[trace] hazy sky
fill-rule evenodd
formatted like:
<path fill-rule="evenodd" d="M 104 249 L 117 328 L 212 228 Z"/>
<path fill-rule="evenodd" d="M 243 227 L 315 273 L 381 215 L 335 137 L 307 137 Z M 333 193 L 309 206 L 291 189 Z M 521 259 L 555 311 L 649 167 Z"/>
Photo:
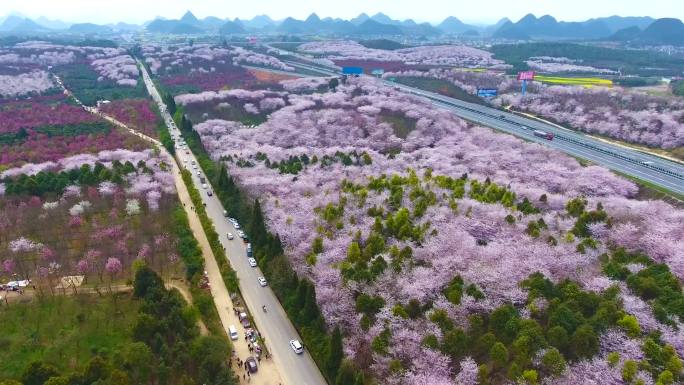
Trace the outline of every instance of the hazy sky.
<path fill-rule="evenodd" d="M 269 0 L 55 0 L 0 0 L 0 14 L 13 11 L 32 17 L 43 16 L 78 22 L 89 21 L 97 23 L 123 21 L 139 23 L 160 16 L 177 19 L 188 9 L 200 18 L 207 16 L 250 18 L 259 14 L 267 14 L 276 19 L 291 16 L 302 19 L 314 11 L 321 17 L 331 17 L 351 18 L 362 12 L 370 14 L 382 12 L 396 19 L 412 18 L 419 21 L 437 22 L 451 15 L 470 22 L 494 22 L 504 16 L 516 21 L 527 13 L 533 13 L 538 16 L 549 14 L 560 20 L 572 21 L 617 14 L 623 16 L 677 17 L 684 20 L 684 0 L 472 0 Z"/>

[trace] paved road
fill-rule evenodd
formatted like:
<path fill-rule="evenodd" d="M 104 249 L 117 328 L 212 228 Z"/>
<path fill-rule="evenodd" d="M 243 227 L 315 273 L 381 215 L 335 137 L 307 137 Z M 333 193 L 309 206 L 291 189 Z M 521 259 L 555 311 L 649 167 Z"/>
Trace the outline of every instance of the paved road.
<path fill-rule="evenodd" d="M 193 173 L 193 180 L 195 187 L 199 190 L 208 215 L 213 223 L 232 266 L 236 271 L 239 278 L 241 294 L 251 312 L 257 327 L 265 338 L 266 344 L 278 368 L 284 383 L 291 385 L 322 385 L 327 384 L 312 358 L 306 350 L 300 355 L 295 354 L 288 344 L 291 339 L 301 339 L 275 295 L 269 287 L 261 287 L 256 278 L 263 276 L 259 268 L 253 268 L 249 266 L 246 255 L 246 245 L 236 235 L 232 241 L 227 238 L 227 233 L 237 234 L 237 229 L 225 218 L 223 206 L 215 195 L 209 196 L 210 186 L 204 189 L 196 170 L 192 166 L 193 160 L 197 165 L 197 160 L 191 152 L 178 151 L 177 156 L 185 167 Z M 165 107 L 157 90 L 143 66 L 143 78 L 153 98 L 158 105 L 164 119 L 172 135 L 180 136 L 180 132 Z M 267 312 L 260 310 L 265 304 Z M 205 175 L 200 171 L 201 176 Z"/>
<path fill-rule="evenodd" d="M 436 106 L 448 109 L 464 119 L 514 135 L 530 141 L 534 141 L 574 156 L 594 162 L 615 171 L 641 179 L 680 194 L 684 194 L 684 165 L 655 155 L 605 142 L 589 136 L 567 129 L 493 108 L 463 101 L 420 89 L 396 83 L 384 81 L 389 85 L 408 93 L 427 98 Z M 284 61 L 289 65 L 311 71 L 315 70 L 324 75 L 339 75 L 339 70 L 312 64 L 308 65 L 296 62 Z M 554 134 L 554 140 L 548 140 L 533 135 L 534 129 Z"/>

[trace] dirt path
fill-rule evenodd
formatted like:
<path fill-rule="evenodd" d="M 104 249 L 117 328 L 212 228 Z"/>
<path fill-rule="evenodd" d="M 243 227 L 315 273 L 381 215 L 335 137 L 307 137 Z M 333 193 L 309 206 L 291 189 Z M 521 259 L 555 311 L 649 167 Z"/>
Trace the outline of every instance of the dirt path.
<path fill-rule="evenodd" d="M 169 281 L 164 283 L 167 289 L 173 288 L 177 289 L 185 300 L 187 302 L 190 304 L 193 304 L 192 297 L 189 291 L 189 289 L 186 284 L 179 282 Z M 203 321 L 199 316 L 197 322 L 201 335 L 209 335 L 209 331 Z"/>
<path fill-rule="evenodd" d="M 227 335 L 229 325 L 233 325 L 238 329 L 239 338 L 232 343 L 236 353 L 236 357 L 244 361 L 250 354 L 248 345 L 244 338 L 244 330 L 233 310 L 234 306 L 223 280 L 217 263 L 192 202 L 177 166 L 174 162 L 173 171 L 179 198 L 188 213 L 190 227 L 199 243 L 205 259 L 205 267 L 210 285 L 210 289 L 223 327 Z M 262 359 L 257 373 L 251 376 L 249 383 L 259 385 L 273 385 L 280 384 L 282 380 L 272 359 Z M 247 383 L 244 369 L 238 367 L 233 359 L 235 372 L 239 376 L 242 383 Z"/>

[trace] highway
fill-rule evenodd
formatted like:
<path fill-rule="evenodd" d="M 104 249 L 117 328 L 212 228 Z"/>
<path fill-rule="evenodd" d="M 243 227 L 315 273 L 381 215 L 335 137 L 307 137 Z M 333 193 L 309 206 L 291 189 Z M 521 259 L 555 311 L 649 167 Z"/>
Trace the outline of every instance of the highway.
<path fill-rule="evenodd" d="M 263 276 L 259 268 L 250 267 L 246 255 L 246 245 L 237 235 L 237 228 L 224 217 L 224 208 L 215 194 L 209 196 L 208 191 L 214 191 L 207 180 L 208 188 L 203 188 L 198 173 L 203 176 L 201 169 L 195 169 L 192 164 L 198 165 L 199 163 L 191 151 L 179 150 L 175 153 L 180 165 L 192 172 L 192 178 L 195 188 L 199 191 L 208 216 L 213 223 L 230 264 L 237 273 L 241 294 L 254 319 L 255 324 L 262 335 L 285 384 L 292 385 L 323 385 L 327 383 L 305 347 L 304 354 L 297 355 L 288 344 L 291 339 L 301 339 L 274 293 L 268 286 L 261 287 L 257 279 Z M 149 92 L 159 108 L 172 136 L 181 137 L 180 132 L 166 108 L 159 93 L 142 63 L 140 63 L 144 80 Z M 235 235 L 233 240 L 228 240 L 227 233 Z M 267 312 L 261 311 L 265 304 Z"/>
<path fill-rule="evenodd" d="M 433 105 L 450 110 L 463 119 L 520 137 L 526 140 L 536 142 L 561 151 L 567 154 L 590 161 L 616 171 L 651 183 L 676 193 L 684 195 L 684 165 L 655 155 L 605 142 L 581 133 L 493 108 L 463 101 L 420 89 L 385 80 L 385 83 L 402 91 L 429 99 Z M 314 71 L 327 76 L 335 76 L 340 74 L 339 70 L 314 64 L 309 65 L 285 60 L 288 65 L 310 71 Z M 554 134 L 554 140 L 549 140 L 533 135 L 534 129 Z"/>

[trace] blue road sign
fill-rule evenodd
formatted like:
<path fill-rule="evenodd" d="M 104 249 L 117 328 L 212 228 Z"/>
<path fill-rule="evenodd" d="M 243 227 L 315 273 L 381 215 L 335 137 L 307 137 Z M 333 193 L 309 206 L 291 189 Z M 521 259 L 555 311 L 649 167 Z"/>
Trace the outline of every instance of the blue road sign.
<path fill-rule="evenodd" d="M 478 89 L 477 91 L 477 95 L 480 97 L 486 98 L 489 97 L 493 97 L 497 96 L 497 89 Z"/>
<path fill-rule="evenodd" d="M 342 73 L 346 75 L 359 75 L 363 74 L 363 68 L 359 67 L 343 67 L 342 69 Z"/>

